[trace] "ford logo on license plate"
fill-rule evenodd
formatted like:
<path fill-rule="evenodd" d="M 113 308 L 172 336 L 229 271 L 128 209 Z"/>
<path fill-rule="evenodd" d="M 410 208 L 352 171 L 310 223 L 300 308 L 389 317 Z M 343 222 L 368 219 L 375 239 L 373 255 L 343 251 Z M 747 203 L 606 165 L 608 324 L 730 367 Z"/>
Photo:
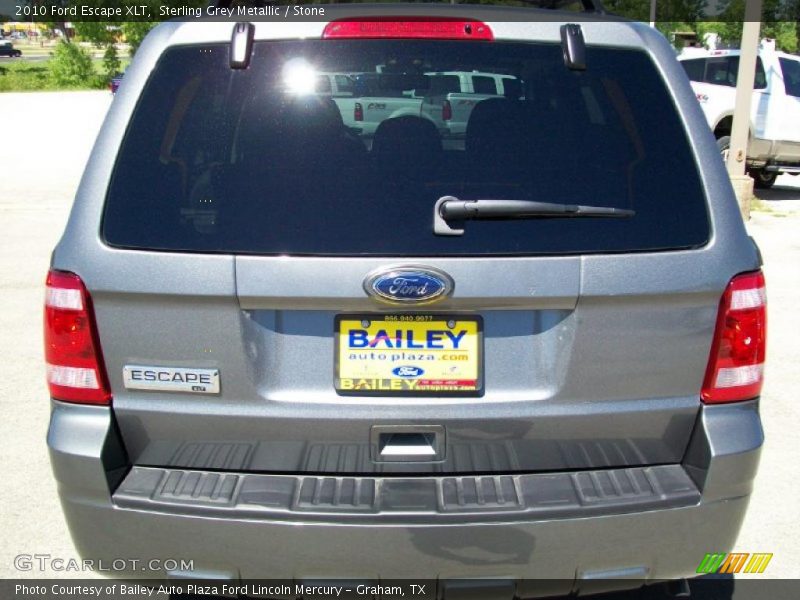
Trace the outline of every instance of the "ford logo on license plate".
<path fill-rule="evenodd" d="M 451 294 L 454 288 L 453 280 L 447 274 L 442 271 L 428 267 L 417 267 L 407 266 L 382 269 L 367 276 L 364 283 L 364 289 L 370 295 L 378 299 L 393 303 L 429 303 Z"/>
<path fill-rule="evenodd" d="M 404 378 L 414 378 L 422 376 L 424 373 L 424 369 L 414 366 L 400 366 L 392 370 L 392 373 L 396 376 Z"/>

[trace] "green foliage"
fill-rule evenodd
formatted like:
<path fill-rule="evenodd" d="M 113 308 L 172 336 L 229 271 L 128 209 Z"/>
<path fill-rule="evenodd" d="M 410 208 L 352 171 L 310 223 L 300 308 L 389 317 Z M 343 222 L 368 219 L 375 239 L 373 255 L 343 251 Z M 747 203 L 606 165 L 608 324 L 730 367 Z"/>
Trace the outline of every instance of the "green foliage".
<path fill-rule="evenodd" d="M 48 91 L 65 90 L 102 90 L 106 89 L 108 82 L 104 75 L 95 74 L 84 81 L 79 85 L 62 85 L 57 83 L 52 76 L 49 62 L 9 61 L 1 61 L 0 66 L 0 92 Z M 95 59 L 93 63 L 95 72 L 102 72 L 104 67 L 101 59 Z M 125 67 L 127 61 L 123 60 L 120 71 Z"/>
<path fill-rule="evenodd" d="M 798 48 L 798 38 L 800 34 L 800 0 L 764 0 L 763 5 L 760 38 L 775 38 L 777 49 L 789 52 L 796 52 Z M 723 43 L 738 46 L 742 34 L 746 0 L 728 0 L 720 5 L 722 9 L 718 17 L 718 21 L 697 22 L 697 30 L 700 39 L 707 32 L 717 33 Z"/>
<path fill-rule="evenodd" d="M 73 25 L 76 35 L 85 40 L 99 47 L 113 42 L 115 37 L 114 30 L 109 28 L 109 23 L 100 21 L 98 22 L 74 22 Z"/>
<path fill-rule="evenodd" d="M 158 22 L 146 21 L 127 21 L 116 23 L 120 28 L 131 49 L 131 57 L 135 53 L 147 34 L 158 24 Z M 123 0 L 124 3 L 139 6 L 148 6 L 151 15 L 157 17 L 159 14 L 159 8 L 167 3 L 162 0 Z M 182 0 L 181 5 L 188 7 L 198 7 L 202 8 L 209 5 L 208 0 Z"/>
<path fill-rule="evenodd" d="M 39 91 L 53 89 L 53 85 L 47 65 L 43 63 L 23 61 L 14 61 L 12 62 L 4 62 L 0 69 L 0 92 L 33 91 Z"/>
<path fill-rule="evenodd" d="M 121 63 L 116 48 L 113 44 L 109 44 L 105 50 L 102 63 L 104 79 L 107 82 L 120 71 Z"/>
<path fill-rule="evenodd" d="M 668 38 L 674 32 L 695 32 L 702 42 L 706 33 L 716 33 L 722 43 L 738 46 L 742 33 L 746 0 L 719 0 L 713 3 L 706 0 L 657 0 L 657 28 Z M 763 9 L 761 37 L 775 39 L 777 48 L 789 52 L 797 52 L 800 47 L 800 0 L 763 0 Z M 641 21 L 650 21 L 650 2 L 645 0 L 605 0 L 604 5 L 610 12 Z M 706 13 L 713 8 L 718 13 L 711 17 Z"/>
<path fill-rule="evenodd" d="M 149 31 L 159 23 L 153 22 L 135 21 L 137 22 L 126 22 L 120 23 L 121 30 L 126 40 L 130 46 L 130 51 L 132 57 Z"/>
<path fill-rule="evenodd" d="M 58 86 L 68 88 L 84 87 L 95 79 L 91 56 L 76 44 L 67 43 L 62 41 L 57 44 L 52 58 L 49 62 L 50 73 L 53 83 Z"/>
<path fill-rule="evenodd" d="M 706 8 L 707 0 L 657 0 L 656 22 L 664 22 L 685 23 L 694 21 L 701 17 Z M 646 0 L 604 0 L 604 6 L 609 12 L 637 20 L 646 22 L 650 20 L 650 2 Z"/>
<path fill-rule="evenodd" d="M 770 23 L 763 23 L 761 36 L 775 39 L 777 48 L 784 51 L 792 53 L 797 52 L 798 48 L 798 31 L 797 24 L 789 21 L 779 21 Z"/>
<path fill-rule="evenodd" d="M 736 21 L 732 22 L 726 21 L 703 21 L 695 24 L 695 29 L 701 42 L 707 34 L 714 33 L 718 35 L 720 41 L 724 43 L 737 44 L 740 42 L 742 34 L 742 21 Z"/>

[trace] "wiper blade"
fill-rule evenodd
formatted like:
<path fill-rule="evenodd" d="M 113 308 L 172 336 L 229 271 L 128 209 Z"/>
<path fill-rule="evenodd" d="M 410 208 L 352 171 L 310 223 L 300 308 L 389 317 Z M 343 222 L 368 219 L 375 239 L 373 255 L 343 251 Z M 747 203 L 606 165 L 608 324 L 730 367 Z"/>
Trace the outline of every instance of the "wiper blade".
<path fill-rule="evenodd" d="M 493 219 L 556 218 L 596 217 L 609 218 L 624 218 L 636 215 L 633 210 L 608 207 L 565 204 L 522 200 L 496 199 L 461 200 L 452 196 L 444 196 L 436 202 L 434 212 L 434 234 L 439 235 L 462 235 L 465 229 L 451 226 L 450 221 Z"/>

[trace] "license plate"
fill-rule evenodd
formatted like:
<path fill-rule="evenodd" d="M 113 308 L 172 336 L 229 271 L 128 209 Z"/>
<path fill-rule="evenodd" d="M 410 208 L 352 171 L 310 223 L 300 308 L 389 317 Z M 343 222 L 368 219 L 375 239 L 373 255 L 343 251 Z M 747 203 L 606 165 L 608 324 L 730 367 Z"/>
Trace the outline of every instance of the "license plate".
<path fill-rule="evenodd" d="M 345 395 L 451 395 L 474 396 L 482 393 L 482 320 L 477 316 L 404 314 L 388 315 L 338 315 L 335 321 L 335 386 L 338 393 Z"/>

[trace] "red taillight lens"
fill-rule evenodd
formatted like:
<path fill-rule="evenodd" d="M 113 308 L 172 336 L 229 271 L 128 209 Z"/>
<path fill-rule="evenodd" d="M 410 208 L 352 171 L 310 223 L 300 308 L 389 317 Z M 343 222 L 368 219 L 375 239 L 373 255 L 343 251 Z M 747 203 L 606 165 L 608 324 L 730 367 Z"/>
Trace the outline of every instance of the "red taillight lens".
<path fill-rule="evenodd" d="M 327 24 L 322 35 L 323 39 L 383 38 L 396 39 L 414 39 L 481 40 L 494 40 L 493 33 L 487 24 L 477 21 L 443 19 L 422 20 L 410 19 L 398 21 L 388 20 L 352 19 L 348 20 L 334 21 Z"/>
<path fill-rule="evenodd" d="M 449 100 L 445 100 L 442 105 L 442 118 L 444 121 L 448 121 L 452 119 L 452 109 L 451 104 Z"/>
<path fill-rule="evenodd" d="M 44 329 L 47 380 L 51 396 L 55 399 L 70 402 L 107 405 L 112 400 L 103 364 L 90 298 L 81 279 L 76 274 L 52 270 L 48 274 L 46 282 Z"/>
<path fill-rule="evenodd" d="M 361 103 L 357 102 L 354 105 L 354 120 L 357 121 L 363 121 L 363 107 Z"/>
<path fill-rule="evenodd" d="M 707 403 L 719 403 L 746 400 L 759 396 L 762 387 L 766 345 L 766 304 L 765 281 L 761 271 L 736 276 L 732 279 L 725 291 L 720 302 L 718 317 L 708 365 L 701 394 L 703 401 Z"/>

